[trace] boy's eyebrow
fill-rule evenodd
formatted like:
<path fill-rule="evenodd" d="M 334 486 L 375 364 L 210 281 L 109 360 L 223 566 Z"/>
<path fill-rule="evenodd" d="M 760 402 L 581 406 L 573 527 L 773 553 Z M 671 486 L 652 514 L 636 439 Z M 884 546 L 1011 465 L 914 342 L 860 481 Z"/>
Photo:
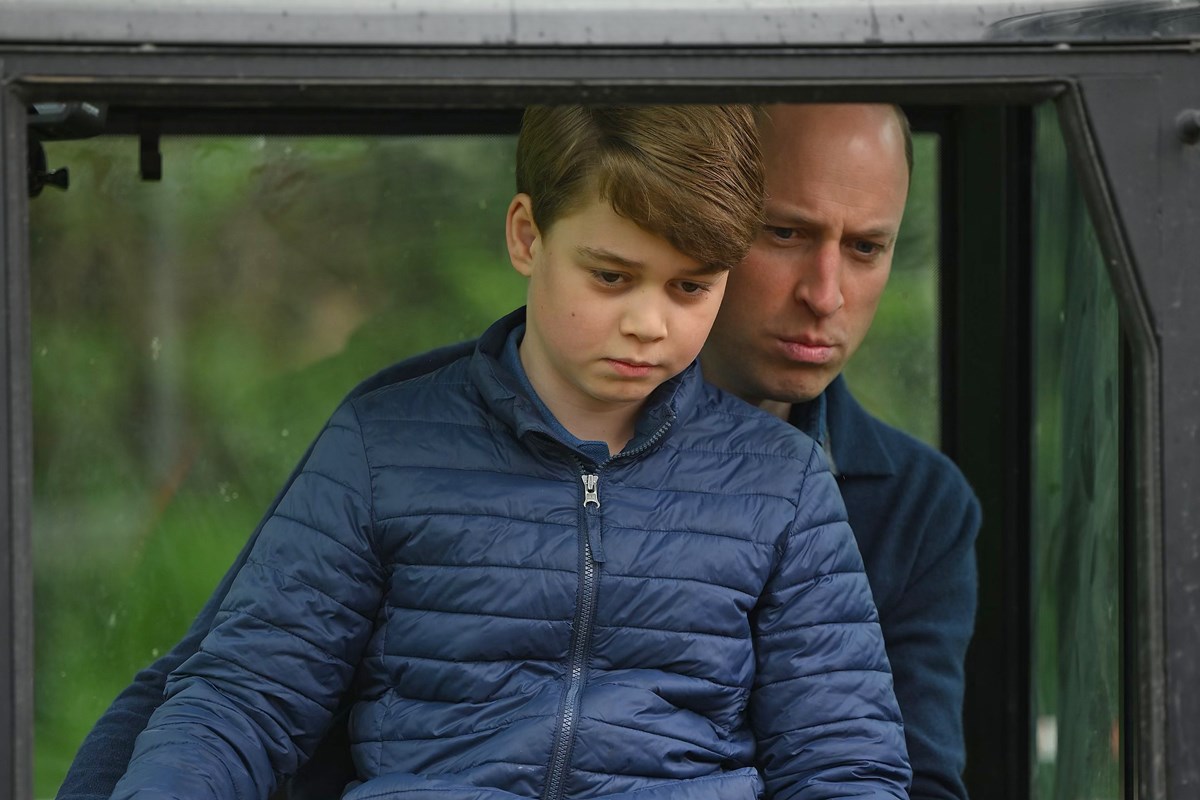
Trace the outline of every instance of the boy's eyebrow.
<path fill-rule="evenodd" d="M 579 255 L 592 260 L 606 262 L 619 266 L 629 268 L 640 268 L 644 266 L 642 262 L 631 260 L 609 250 L 602 248 L 596 248 L 585 246 L 580 246 L 575 249 Z"/>
<path fill-rule="evenodd" d="M 575 251 L 581 256 L 587 259 L 603 262 L 630 269 L 641 269 L 645 266 L 643 262 L 632 260 L 604 248 L 596 248 L 585 246 L 578 246 Z M 703 275 L 717 274 L 728 270 L 728 266 L 717 264 L 702 264 L 694 268 L 688 268 L 680 271 L 698 276 Z"/>

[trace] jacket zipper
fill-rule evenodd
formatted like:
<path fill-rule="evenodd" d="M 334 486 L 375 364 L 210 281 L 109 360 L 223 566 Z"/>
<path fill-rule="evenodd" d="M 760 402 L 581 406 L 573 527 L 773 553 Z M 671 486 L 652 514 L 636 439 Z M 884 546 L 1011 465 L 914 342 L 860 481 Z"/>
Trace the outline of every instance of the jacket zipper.
<path fill-rule="evenodd" d="M 580 604 L 575 616 L 568 671 L 568 686 L 564 697 L 561 721 L 556 734 L 543 800 L 561 800 L 564 794 L 565 778 L 571 756 L 590 654 L 591 633 L 594 622 L 597 600 L 596 588 L 598 565 L 605 561 L 602 538 L 599 491 L 599 471 L 615 460 L 635 457 L 653 446 L 670 428 L 672 420 L 668 419 L 644 442 L 633 450 L 610 457 L 596 467 L 595 472 L 590 472 L 581 459 L 575 457 L 584 491 L 582 506 L 580 510 L 584 551 L 581 577 Z"/>
<path fill-rule="evenodd" d="M 591 519 L 599 516 L 598 473 L 589 473 L 582 463 L 578 461 L 584 490 L 584 497 L 581 509 L 581 519 L 584 551 L 581 577 L 580 602 L 575 617 L 568 669 L 568 684 L 563 703 L 562 715 L 556 736 L 544 796 L 545 800 L 561 800 L 580 708 L 592 627 L 595 615 L 597 559 L 592 545 L 593 533 L 600 521 Z"/>

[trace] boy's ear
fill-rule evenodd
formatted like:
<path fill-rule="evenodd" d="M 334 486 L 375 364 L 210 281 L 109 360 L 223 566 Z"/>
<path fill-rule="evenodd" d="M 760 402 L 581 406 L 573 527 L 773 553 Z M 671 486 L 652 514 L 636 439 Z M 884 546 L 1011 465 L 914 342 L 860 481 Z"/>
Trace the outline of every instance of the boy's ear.
<path fill-rule="evenodd" d="M 529 195 L 522 193 L 517 193 L 509 205 L 506 220 L 506 240 L 511 263 L 515 270 L 524 276 L 529 277 L 533 270 L 534 257 L 541 246 L 540 235 L 532 211 L 532 201 Z"/>

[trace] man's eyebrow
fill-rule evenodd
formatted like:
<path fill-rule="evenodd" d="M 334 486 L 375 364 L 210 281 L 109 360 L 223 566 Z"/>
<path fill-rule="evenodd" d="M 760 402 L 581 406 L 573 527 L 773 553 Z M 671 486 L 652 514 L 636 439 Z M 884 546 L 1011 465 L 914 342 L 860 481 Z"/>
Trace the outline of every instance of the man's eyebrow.
<path fill-rule="evenodd" d="M 825 226 L 799 212 L 791 211 L 767 211 L 766 218 L 766 224 L 771 227 L 787 227 L 819 229 Z M 851 232 L 854 238 L 881 239 L 893 240 L 898 234 L 898 228 L 890 228 L 886 226 L 877 226 L 865 230 Z"/>
<path fill-rule="evenodd" d="M 896 238 L 898 234 L 898 229 L 891 229 L 880 227 L 863 231 L 856 234 L 857 238 L 876 239 L 884 239 L 890 241 Z"/>
<path fill-rule="evenodd" d="M 765 213 L 766 225 L 773 227 L 820 227 L 815 221 L 801 213 L 791 210 L 773 210 L 768 208 Z"/>

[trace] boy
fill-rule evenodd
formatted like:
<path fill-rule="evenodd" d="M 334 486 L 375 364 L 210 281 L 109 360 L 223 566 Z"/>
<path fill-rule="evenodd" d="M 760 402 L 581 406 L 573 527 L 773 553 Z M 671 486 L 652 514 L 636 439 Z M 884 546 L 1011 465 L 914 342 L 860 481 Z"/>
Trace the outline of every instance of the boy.
<path fill-rule="evenodd" d="M 421 378 L 379 388 L 340 407 L 260 535 L 200 650 L 176 672 L 113 797 L 264 798 L 311 754 L 345 692 L 354 694 L 349 729 L 359 782 L 345 798 L 487 799 L 590 797 L 684 800 L 857 796 L 904 797 L 908 774 L 902 733 L 874 608 L 834 481 L 811 440 L 702 382 L 694 361 L 717 312 L 728 267 L 742 259 L 758 229 L 763 184 L 753 114 L 747 107 L 535 108 L 526 113 L 517 150 L 518 189 L 505 225 L 512 266 L 529 279 L 528 306 L 490 327 L 473 354 Z"/>

